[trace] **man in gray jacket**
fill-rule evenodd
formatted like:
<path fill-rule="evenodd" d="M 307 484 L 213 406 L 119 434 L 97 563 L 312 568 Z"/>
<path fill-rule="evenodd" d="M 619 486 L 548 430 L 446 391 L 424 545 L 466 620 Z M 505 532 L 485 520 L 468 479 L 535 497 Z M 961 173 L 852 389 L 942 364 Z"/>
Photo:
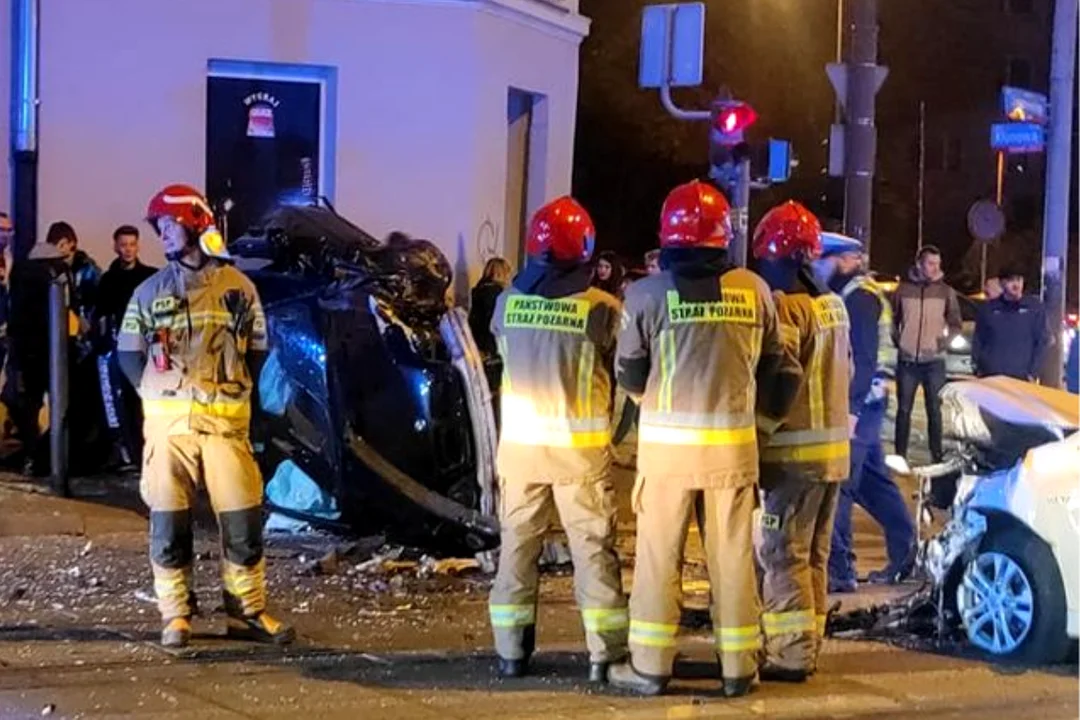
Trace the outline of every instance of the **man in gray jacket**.
<path fill-rule="evenodd" d="M 896 454 L 907 457 L 911 414 L 917 389 L 922 385 L 926 410 L 930 451 L 934 463 L 942 460 L 942 434 L 940 405 L 938 394 L 945 382 L 945 353 L 949 338 L 962 330 L 960 308 L 954 290 L 944 283 L 940 251 L 934 246 L 926 245 L 919 250 L 914 267 L 910 270 L 908 279 L 900 283 L 894 299 L 894 321 L 893 336 L 898 348 L 898 362 L 896 377 L 898 401 L 895 442 Z"/>

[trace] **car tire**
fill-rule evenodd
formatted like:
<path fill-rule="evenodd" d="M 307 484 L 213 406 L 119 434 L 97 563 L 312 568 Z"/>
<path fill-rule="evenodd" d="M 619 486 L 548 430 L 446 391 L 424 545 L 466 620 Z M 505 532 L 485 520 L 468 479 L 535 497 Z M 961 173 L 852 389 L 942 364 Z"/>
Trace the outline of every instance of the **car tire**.
<path fill-rule="evenodd" d="M 1066 633 L 1066 597 L 1058 564 L 1048 545 L 1029 530 L 1009 528 L 993 532 L 984 539 L 974 557 L 966 564 L 956 591 L 957 606 L 968 641 L 997 660 L 1020 664 L 1051 664 L 1061 662 L 1069 651 L 1070 641 Z"/>

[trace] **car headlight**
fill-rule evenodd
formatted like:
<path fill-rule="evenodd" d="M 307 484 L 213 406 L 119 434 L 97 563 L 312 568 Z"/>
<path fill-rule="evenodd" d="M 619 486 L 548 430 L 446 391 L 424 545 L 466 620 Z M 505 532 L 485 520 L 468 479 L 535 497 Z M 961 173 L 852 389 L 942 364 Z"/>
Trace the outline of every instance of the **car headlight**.
<path fill-rule="evenodd" d="M 969 344 L 966 338 L 958 334 L 951 339 L 949 343 L 949 349 L 956 351 L 962 351 L 968 349 Z"/>

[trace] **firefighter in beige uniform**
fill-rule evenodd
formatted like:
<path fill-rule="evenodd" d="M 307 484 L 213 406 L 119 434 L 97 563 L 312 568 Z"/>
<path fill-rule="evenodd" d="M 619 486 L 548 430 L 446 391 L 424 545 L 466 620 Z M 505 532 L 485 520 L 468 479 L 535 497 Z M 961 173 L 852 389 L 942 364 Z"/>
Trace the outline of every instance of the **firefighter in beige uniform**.
<path fill-rule="evenodd" d="M 192 580 L 193 545 L 192 508 L 197 487 L 205 485 L 219 524 L 223 548 L 222 573 L 229 635 L 282 644 L 292 640 L 295 631 L 267 614 L 261 514 L 263 483 L 248 440 L 254 379 L 267 351 L 266 325 L 258 296 L 252 283 L 231 264 L 205 198 L 188 185 L 170 185 L 151 199 L 146 217 L 162 239 L 169 263 L 137 288 L 126 312 L 118 339 L 119 363 L 138 391 L 143 405 L 145 443 L 141 492 L 150 509 L 150 548 L 155 590 L 163 620 L 162 644 L 180 648 L 190 641 L 192 616 L 196 611 Z"/>
<path fill-rule="evenodd" d="M 615 549 L 615 499 L 610 473 L 610 365 L 620 313 L 619 301 L 589 284 L 588 262 L 593 253 L 595 231 L 587 212 L 570 197 L 560 198 L 540 209 L 532 219 L 527 240 L 528 265 L 498 299 L 491 325 L 504 365 L 501 393 L 502 426 L 497 461 L 501 485 L 501 552 L 489 608 L 501 674 L 512 677 L 524 674 L 534 650 L 539 560 L 543 539 L 556 508 L 569 541 L 575 570 L 574 583 L 590 656 L 590 680 L 605 681 L 609 663 L 625 658 L 628 616 Z"/>
<path fill-rule="evenodd" d="M 637 544 L 629 639 L 630 663 L 612 667 L 609 676 L 611 684 L 647 695 L 663 692 L 672 673 L 681 608 L 681 572 L 684 547 L 691 518 L 696 515 L 706 552 L 712 596 L 712 621 L 725 695 L 735 697 L 748 693 L 755 678 L 761 645 L 759 603 L 753 553 L 752 520 L 757 498 L 758 461 L 757 424 L 773 427 L 783 418 L 802 377 L 795 358 L 784 353 L 769 287 L 756 274 L 729 264 L 726 250 L 731 233 L 728 203 L 715 188 L 697 181 L 673 189 L 663 207 L 660 232 L 662 273 L 636 281 L 628 290 L 616 360 L 618 380 L 630 395 L 642 396 L 639 431 L 638 478 L 632 498 L 637 517 Z"/>
<path fill-rule="evenodd" d="M 761 679 L 802 682 L 815 670 L 827 612 L 827 569 L 833 521 L 841 485 L 849 471 L 848 387 L 851 373 L 848 317 L 843 301 L 815 279 L 810 264 L 822 253 L 821 227 L 816 217 L 801 205 L 790 201 L 767 212 L 753 234 L 753 253 L 760 273 L 772 287 L 783 341 L 799 359 L 805 375 L 796 400 L 786 419 L 761 449 L 761 484 L 764 500 L 756 541 L 758 558 L 762 573 L 763 627 L 765 642 Z"/>

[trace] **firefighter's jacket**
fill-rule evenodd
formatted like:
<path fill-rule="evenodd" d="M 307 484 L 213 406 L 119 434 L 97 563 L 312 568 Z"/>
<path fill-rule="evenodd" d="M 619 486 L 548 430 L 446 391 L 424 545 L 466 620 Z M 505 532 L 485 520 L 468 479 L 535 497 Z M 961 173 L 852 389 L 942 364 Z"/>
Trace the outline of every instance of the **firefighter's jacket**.
<path fill-rule="evenodd" d="M 786 346 L 798 357 L 803 370 L 803 382 L 785 421 L 767 441 L 761 452 L 762 482 L 792 477 L 829 482 L 844 481 L 849 475 L 848 389 L 851 376 L 849 321 L 844 303 L 839 296 L 829 292 L 814 298 L 805 293 L 788 294 L 777 291 L 775 300 L 781 335 Z"/>
<path fill-rule="evenodd" d="M 616 359 L 620 383 L 631 393 L 641 392 L 637 470 L 642 477 L 664 481 L 685 489 L 722 489 L 749 486 L 758 480 L 757 423 L 774 428 L 783 417 L 799 383 L 800 371 L 796 359 L 783 349 L 773 300 L 765 281 L 749 270 L 737 268 L 696 280 L 709 285 L 715 299 L 695 301 L 681 296 L 674 273 L 670 270 L 639 280 L 628 288 Z M 774 408 L 755 419 L 759 390 L 779 400 L 765 405 Z M 647 376 L 642 389 L 635 388 L 638 371 Z"/>
<path fill-rule="evenodd" d="M 550 298 L 524 293 L 512 286 L 499 295 L 490 327 L 504 362 L 501 395 L 501 432 L 497 462 L 499 475 L 514 482 L 541 483 L 587 481 L 601 476 L 609 470 L 610 458 L 611 373 L 609 367 L 620 314 L 619 300 L 595 287 L 563 297 Z"/>
<path fill-rule="evenodd" d="M 244 274 L 225 262 L 212 260 L 196 271 L 173 261 L 137 287 L 127 308 L 118 338 L 118 352 L 142 353 L 148 357 L 138 387 L 142 401 L 147 436 L 199 433 L 246 438 L 249 434 L 253 381 L 247 360 L 249 353 L 264 353 L 267 349 L 266 322 L 256 288 Z"/>

